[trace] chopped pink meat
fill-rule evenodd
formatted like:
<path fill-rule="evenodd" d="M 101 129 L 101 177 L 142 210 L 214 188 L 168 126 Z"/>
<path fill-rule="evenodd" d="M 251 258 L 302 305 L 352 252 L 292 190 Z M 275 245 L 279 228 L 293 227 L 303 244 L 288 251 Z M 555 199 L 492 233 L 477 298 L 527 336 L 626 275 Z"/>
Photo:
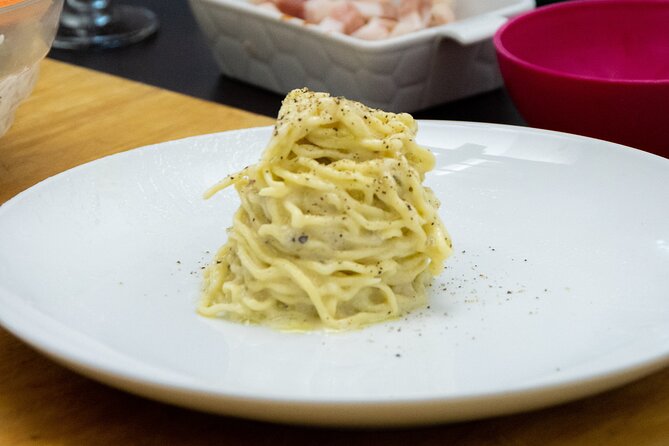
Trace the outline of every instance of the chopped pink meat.
<path fill-rule="evenodd" d="M 378 40 L 386 38 L 390 36 L 390 31 L 395 25 L 397 21 L 376 17 L 372 17 L 366 24 L 351 34 L 352 36 L 367 40 Z"/>
<path fill-rule="evenodd" d="M 376 40 L 405 34 L 434 26 L 442 25 L 454 21 L 453 0 L 249 0 L 264 7 L 274 6 L 282 13 L 303 19 L 307 22 L 314 24 L 325 31 L 342 33 L 366 40 Z"/>
<path fill-rule="evenodd" d="M 350 2 L 346 1 L 337 2 L 337 6 L 331 11 L 331 18 L 338 21 L 343 24 L 343 32 L 346 34 L 350 34 L 365 24 L 366 20 L 355 6 Z"/>
<path fill-rule="evenodd" d="M 413 11 L 400 16 L 399 20 L 391 33 L 393 36 L 405 34 L 423 29 L 427 27 L 424 21 L 424 17 L 417 11 Z"/>
<path fill-rule="evenodd" d="M 277 12 L 281 12 L 277 7 L 275 4 L 268 2 L 263 2 L 258 4 L 259 7 L 264 9 Z"/>
<path fill-rule="evenodd" d="M 323 19 L 319 24 L 319 28 L 326 32 L 333 32 L 344 33 L 344 24 L 341 22 L 333 18 L 328 16 Z"/>
<path fill-rule="evenodd" d="M 429 26 L 436 26 L 449 23 L 455 21 L 455 15 L 449 0 L 438 0 L 433 2 L 432 9 L 431 7 L 430 21 Z"/>
<path fill-rule="evenodd" d="M 352 1 L 352 3 L 368 21 L 377 18 L 393 19 L 393 18 L 397 17 L 397 7 L 393 2 L 389 1 L 367 0 L 359 0 L 355 1 Z"/>
<path fill-rule="evenodd" d="M 321 23 L 324 19 L 332 14 L 332 10 L 334 9 L 338 2 L 330 0 L 310 0 L 305 3 L 304 7 L 305 19 L 307 22 L 316 24 Z"/>
<path fill-rule="evenodd" d="M 350 2 L 343 0 L 331 1 L 333 0 L 316 0 L 305 2 L 305 18 L 307 22 L 318 24 L 323 30 L 338 32 L 346 34 L 351 34 L 366 23 L 365 18 L 355 6 Z"/>
<path fill-rule="evenodd" d="M 276 0 L 275 3 L 278 9 L 282 12 L 289 15 L 300 18 L 304 19 L 304 6 L 307 0 Z"/>
<path fill-rule="evenodd" d="M 401 0 L 399 3 L 399 9 L 398 13 L 399 17 L 407 15 L 418 14 L 422 18 L 429 16 L 430 10 L 433 4 L 433 0 Z"/>

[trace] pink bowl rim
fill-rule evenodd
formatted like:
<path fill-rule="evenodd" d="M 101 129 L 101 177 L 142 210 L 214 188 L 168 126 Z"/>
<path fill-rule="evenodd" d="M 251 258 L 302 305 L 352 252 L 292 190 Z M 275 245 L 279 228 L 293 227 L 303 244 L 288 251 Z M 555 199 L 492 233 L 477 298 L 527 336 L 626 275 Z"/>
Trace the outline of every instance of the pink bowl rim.
<path fill-rule="evenodd" d="M 515 55 L 502 44 L 502 37 L 506 30 L 536 16 L 543 14 L 550 14 L 557 10 L 573 8 L 578 9 L 582 7 L 591 7 L 598 4 L 607 5 L 621 5 L 658 4 L 669 8 L 669 1 L 665 0 L 569 0 L 559 3 L 543 6 L 519 15 L 511 19 L 498 29 L 493 38 L 494 45 L 498 53 L 527 69 L 552 76 L 579 81 L 610 84 L 643 85 L 669 85 L 669 79 L 615 79 L 593 76 L 579 75 L 566 71 L 551 69 L 527 61 Z"/>

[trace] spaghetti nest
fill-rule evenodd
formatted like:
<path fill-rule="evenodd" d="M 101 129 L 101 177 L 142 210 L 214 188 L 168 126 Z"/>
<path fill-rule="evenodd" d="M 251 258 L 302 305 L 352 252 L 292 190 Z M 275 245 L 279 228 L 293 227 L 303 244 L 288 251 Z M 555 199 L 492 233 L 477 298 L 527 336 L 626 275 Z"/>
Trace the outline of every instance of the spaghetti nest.
<path fill-rule="evenodd" d="M 433 154 L 415 143 L 417 126 L 411 115 L 389 113 L 367 107 L 357 102 L 303 89 L 290 92 L 284 100 L 269 144 L 258 163 L 227 177 L 207 192 L 207 197 L 233 184 L 242 200 L 228 234 L 228 240 L 205 272 L 205 285 L 198 311 L 205 316 L 220 316 L 238 321 L 264 323 L 283 329 L 307 329 L 321 327 L 339 329 L 354 328 L 397 317 L 426 303 L 426 283 L 437 274 L 451 251 L 451 241 L 438 215 L 439 202 L 430 189 L 422 185 L 425 173 L 433 168 L 435 162 Z"/>

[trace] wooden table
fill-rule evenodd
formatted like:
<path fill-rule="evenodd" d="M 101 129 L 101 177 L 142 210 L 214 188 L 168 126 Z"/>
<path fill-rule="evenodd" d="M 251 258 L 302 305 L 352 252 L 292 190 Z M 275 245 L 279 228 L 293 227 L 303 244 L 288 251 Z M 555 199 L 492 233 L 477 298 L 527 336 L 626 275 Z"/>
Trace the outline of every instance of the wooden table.
<path fill-rule="evenodd" d="M 418 445 L 444 444 L 463 445 L 608 445 L 669 445 L 669 368 L 619 389 L 591 398 L 535 412 L 472 422 L 398 431 L 317 429 L 275 425 L 209 415 L 157 403 L 115 390 L 80 376 L 48 360 L 0 328 L 0 445 L 128 445 L 265 444 L 274 446 L 310 444 L 329 445 L 349 444 Z M 269 124 L 271 119 L 48 60 L 43 63 L 41 79 L 32 97 L 21 106 L 14 127 L 0 141 L 0 203 L 47 177 L 79 164 L 113 153 L 148 144 L 199 134 Z"/>

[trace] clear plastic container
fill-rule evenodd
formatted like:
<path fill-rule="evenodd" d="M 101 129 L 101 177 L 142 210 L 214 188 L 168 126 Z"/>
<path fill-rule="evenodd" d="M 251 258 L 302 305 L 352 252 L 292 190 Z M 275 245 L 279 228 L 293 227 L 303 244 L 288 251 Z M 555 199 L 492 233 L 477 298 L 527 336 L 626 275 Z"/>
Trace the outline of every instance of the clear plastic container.
<path fill-rule="evenodd" d="M 38 75 L 40 60 L 44 58 L 51 46 L 58 26 L 58 19 L 62 8 L 63 0 L 26 0 L 20 1 L 6 0 L 0 2 L 0 137 L 8 130 L 12 122 L 19 103 L 30 95 Z"/>

